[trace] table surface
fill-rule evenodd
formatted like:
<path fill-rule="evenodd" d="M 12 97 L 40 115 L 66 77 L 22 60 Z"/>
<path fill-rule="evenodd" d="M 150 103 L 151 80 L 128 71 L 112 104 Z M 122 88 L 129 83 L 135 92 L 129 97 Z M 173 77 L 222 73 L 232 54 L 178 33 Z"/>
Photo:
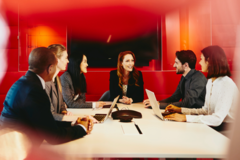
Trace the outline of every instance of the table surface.
<path fill-rule="evenodd" d="M 146 109 L 142 103 L 134 103 L 136 104 L 128 105 L 118 104 L 119 109 L 127 108 L 138 111 L 142 113 L 142 119 L 132 119 L 139 127 L 143 134 L 128 135 L 124 134 L 123 127 L 125 123 L 114 120 L 110 117 L 103 123 L 99 124 L 95 124 L 91 134 L 79 139 L 60 145 L 49 145 L 46 143 L 41 145 L 60 154 L 81 157 L 143 157 L 147 158 L 154 157 L 159 157 L 197 158 L 223 158 L 226 154 L 229 139 L 206 125 L 197 123 L 176 122 L 170 121 L 162 121 L 155 115 L 151 109 Z M 70 111 L 76 116 L 87 115 L 93 115 L 96 113 L 107 113 L 109 109 L 94 110 L 90 109 L 67 109 Z"/>

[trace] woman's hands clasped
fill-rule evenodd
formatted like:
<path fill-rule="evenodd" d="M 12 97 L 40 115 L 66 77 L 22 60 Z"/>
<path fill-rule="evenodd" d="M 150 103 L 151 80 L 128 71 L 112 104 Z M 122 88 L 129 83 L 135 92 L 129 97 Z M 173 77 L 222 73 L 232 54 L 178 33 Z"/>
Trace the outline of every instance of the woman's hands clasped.
<path fill-rule="evenodd" d="M 125 96 L 123 96 L 122 99 L 119 99 L 119 102 L 126 104 L 131 104 L 133 102 L 132 98 L 129 98 Z"/>

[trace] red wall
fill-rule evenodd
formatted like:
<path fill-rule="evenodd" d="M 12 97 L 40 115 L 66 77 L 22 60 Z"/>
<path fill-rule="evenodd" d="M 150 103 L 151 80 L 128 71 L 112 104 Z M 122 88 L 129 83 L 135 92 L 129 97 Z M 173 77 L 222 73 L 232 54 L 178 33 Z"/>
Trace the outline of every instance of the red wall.
<path fill-rule="evenodd" d="M 175 51 L 185 49 L 191 49 L 197 54 L 198 61 L 201 53 L 200 50 L 209 45 L 219 44 L 226 52 L 231 68 L 232 66 L 233 53 L 235 46 L 236 21 L 229 20 L 229 10 L 223 10 L 221 9 L 225 4 L 224 0 L 219 0 L 216 6 L 215 1 L 207 0 L 202 0 L 197 3 L 187 6 L 175 9 L 166 13 L 159 15 L 153 15 L 159 17 L 162 32 L 159 36 L 162 40 L 162 44 L 159 44 L 162 48 L 160 53 L 162 53 L 159 60 L 152 60 L 149 67 L 138 68 L 143 72 L 144 87 L 155 92 L 158 99 L 166 98 L 174 92 L 180 79 L 181 75 L 176 75 L 173 65 L 175 57 Z M 29 25 L 25 19 L 10 11 L 6 11 L 6 15 L 11 33 L 8 45 L 6 49 L 8 66 L 5 77 L 0 85 L 0 104 L 2 104 L 6 94 L 11 85 L 23 75 L 24 75 L 28 67 L 27 60 L 29 54 L 32 49 L 38 46 L 47 46 L 53 43 L 60 43 L 66 45 L 67 43 L 66 36 L 67 38 L 66 26 L 40 25 Z M 109 89 L 109 68 L 89 68 L 86 75 L 87 83 L 87 101 L 97 101 L 105 91 Z M 200 65 L 197 63 L 197 69 L 200 69 Z M 0 111 L 3 106 L 4 105 L 0 105 Z"/>

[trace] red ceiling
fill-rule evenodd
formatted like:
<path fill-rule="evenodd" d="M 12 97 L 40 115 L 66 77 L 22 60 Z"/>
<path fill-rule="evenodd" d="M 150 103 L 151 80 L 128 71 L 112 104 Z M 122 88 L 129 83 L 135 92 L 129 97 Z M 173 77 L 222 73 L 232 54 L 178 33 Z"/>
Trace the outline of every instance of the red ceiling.
<path fill-rule="evenodd" d="M 14 13 L 19 13 L 20 20 L 28 23 L 28 25 L 55 25 L 66 26 L 73 29 L 74 35 L 85 39 L 106 41 L 110 34 L 112 37 L 111 41 L 122 40 L 128 38 L 134 37 L 151 30 L 156 27 L 157 17 L 167 12 L 183 6 L 189 5 L 193 0 L 130 0 L 127 1 L 123 0 L 88 0 L 90 1 L 72 0 L 69 1 L 65 0 L 3 0 L 4 8 L 6 11 Z"/>

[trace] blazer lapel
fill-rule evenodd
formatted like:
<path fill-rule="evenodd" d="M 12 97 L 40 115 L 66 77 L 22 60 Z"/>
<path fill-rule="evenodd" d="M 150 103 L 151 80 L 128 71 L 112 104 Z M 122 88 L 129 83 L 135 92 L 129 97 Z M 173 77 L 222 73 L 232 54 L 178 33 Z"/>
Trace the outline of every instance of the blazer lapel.
<path fill-rule="evenodd" d="M 52 91 L 56 98 L 57 97 L 59 100 L 59 98 L 58 95 L 59 96 L 58 93 L 57 88 L 56 87 L 52 87 Z M 52 82 L 54 86 L 56 85 L 54 84 L 56 83 Z"/>
<path fill-rule="evenodd" d="M 59 90 L 58 86 L 58 82 L 56 80 L 56 85 L 57 83 L 56 87 L 57 93 L 56 92 L 58 99 L 58 107 L 59 105 L 58 109 L 58 113 L 60 113 L 62 105 L 61 100 L 62 102 L 62 95 Z M 61 85 L 61 84 L 60 83 L 60 85 Z"/>

